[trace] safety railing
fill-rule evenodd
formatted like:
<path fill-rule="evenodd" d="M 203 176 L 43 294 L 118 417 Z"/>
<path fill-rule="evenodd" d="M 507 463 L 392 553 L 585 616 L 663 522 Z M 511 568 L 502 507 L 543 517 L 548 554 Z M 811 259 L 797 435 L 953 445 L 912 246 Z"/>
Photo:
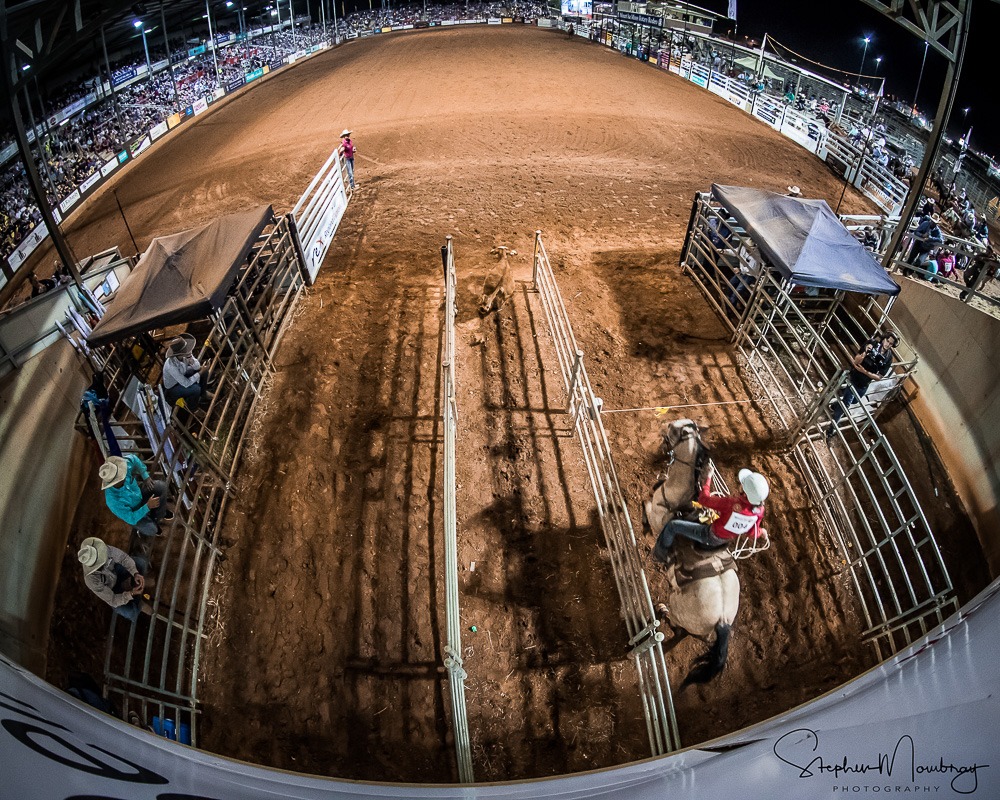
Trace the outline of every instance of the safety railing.
<path fill-rule="evenodd" d="M 295 229 L 300 241 L 309 284 L 313 284 L 348 204 L 349 198 L 346 187 L 344 162 L 339 148 L 334 150 L 298 201 L 291 214 L 295 221 Z"/>
<path fill-rule="evenodd" d="M 696 196 L 682 255 L 682 266 L 729 329 L 745 366 L 776 413 L 825 527 L 836 545 L 856 589 L 866 624 L 864 636 L 883 658 L 914 642 L 958 607 L 951 580 L 924 512 L 899 460 L 875 419 L 917 367 L 917 356 L 905 339 L 900 341 L 890 377 L 874 384 L 858 402 L 844 403 L 846 365 L 886 323 L 892 299 L 823 290 L 803 291 L 765 267 L 752 280 L 744 275 L 753 246 L 753 239 L 708 192 Z"/>
<path fill-rule="evenodd" d="M 567 400 L 567 412 L 571 417 L 582 448 L 627 628 L 629 652 L 634 660 L 652 754 L 659 755 L 680 748 L 676 718 L 662 643 L 664 636 L 660 631 L 642 564 L 642 559 L 601 418 L 601 407 L 594 394 L 583 360 L 584 354 L 578 347 L 566 309 L 541 238 L 541 231 L 536 231 L 533 261 L 533 284 L 545 312 Z"/>
<path fill-rule="evenodd" d="M 472 783 L 474 779 L 465 695 L 465 680 L 467 676 L 463 666 L 458 581 L 458 570 L 455 451 L 458 417 L 455 380 L 455 341 L 456 293 L 457 281 L 452 238 L 449 234 L 442 249 L 445 289 L 444 322 L 444 339 L 441 365 L 443 390 L 442 407 L 444 438 L 444 526 L 446 623 L 447 635 L 443 662 L 448 674 L 452 724 L 459 778 L 462 783 Z"/>

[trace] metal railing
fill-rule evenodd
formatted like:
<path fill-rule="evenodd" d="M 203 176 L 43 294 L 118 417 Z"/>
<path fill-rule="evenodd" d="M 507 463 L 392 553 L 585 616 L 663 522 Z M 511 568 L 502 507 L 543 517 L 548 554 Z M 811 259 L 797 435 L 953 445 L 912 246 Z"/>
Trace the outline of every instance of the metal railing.
<path fill-rule="evenodd" d="M 886 323 L 892 299 L 827 290 L 803 292 L 766 267 L 753 282 L 739 277 L 753 246 L 752 238 L 708 192 L 696 196 L 680 263 L 732 334 L 745 365 L 786 430 L 786 444 L 793 453 L 824 524 L 836 545 L 855 586 L 866 624 L 863 636 L 883 659 L 913 642 L 958 608 L 951 580 L 926 517 L 899 460 L 875 418 L 917 368 L 916 352 L 901 338 L 890 378 L 872 385 L 862 399 L 845 408 L 836 426 L 831 415 L 842 401 L 847 371 L 843 368 Z"/>
<path fill-rule="evenodd" d="M 123 449 L 139 454 L 169 483 L 174 500 L 174 520 L 163 525 L 165 536 L 151 541 L 134 535 L 128 550 L 151 559 L 157 580 L 150 602 L 153 610 L 146 627 L 113 614 L 106 650 L 105 679 L 108 692 L 120 696 L 123 711 L 135 710 L 147 721 L 155 716 L 173 723 L 175 732 L 188 743 L 197 745 L 198 675 L 202 648 L 213 632 L 211 625 L 210 592 L 217 565 L 225 557 L 220 546 L 221 525 L 233 493 L 231 486 L 255 406 L 273 369 L 272 359 L 304 287 L 304 265 L 288 216 L 276 219 L 260 236 L 245 267 L 240 271 L 221 309 L 205 321 L 191 326 L 202 343 L 201 356 L 217 383 L 213 397 L 196 410 L 168 405 L 154 379 L 159 365 L 150 336 L 94 349 L 92 357 L 104 370 L 111 400 L 111 427 Z"/>
<path fill-rule="evenodd" d="M 533 283 L 545 312 L 567 399 L 567 412 L 571 417 L 582 448 L 627 628 L 629 653 L 634 660 L 652 754 L 658 755 L 678 749 L 680 744 L 673 701 L 662 643 L 665 635 L 660 631 L 642 564 L 642 557 L 619 481 L 596 399 L 561 296 L 541 238 L 541 232 L 536 230 L 533 263 Z"/>
<path fill-rule="evenodd" d="M 457 311 L 456 296 L 457 281 L 452 238 L 449 234 L 442 249 L 445 288 L 444 327 L 445 332 L 441 365 L 443 390 L 442 409 L 444 436 L 444 508 L 445 590 L 447 641 L 444 648 L 444 665 L 447 670 L 451 703 L 451 716 L 459 778 L 461 783 L 473 783 L 474 779 L 465 695 L 465 680 L 467 676 L 463 666 L 458 581 L 458 564 L 456 506 L 456 466 L 455 451 L 458 416 L 455 380 L 455 319 Z"/>

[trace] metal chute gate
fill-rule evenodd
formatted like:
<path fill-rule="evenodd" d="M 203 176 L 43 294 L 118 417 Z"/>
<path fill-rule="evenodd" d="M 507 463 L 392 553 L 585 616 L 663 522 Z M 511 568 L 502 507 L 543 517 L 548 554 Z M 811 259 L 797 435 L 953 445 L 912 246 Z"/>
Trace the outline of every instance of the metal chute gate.
<path fill-rule="evenodd" d="M 855 354 L 886 325 L 893 299 L 830 289 L 804 289 L 760 262 L 760 254 L 752 231 L 745 229 L 711 193 L 696 194 L 680 264 L 732 335 L 733 343 L 783 428 L 785 446 L 794 454 L 826 530 L 836 546 L 855 586 L 865 620 L 864 636 L 884 659 L 916 640 L 959 608 L 949 574 L 920 503 L 895 451 L 876 421 L 890 401 L 901 394 L 917 365 L 916 353 L 901 339 L 891 374 L 872 384 L 863 399 L 849 407 L 837 427 L 832 427 L 830 412 L 844 388 L 850 363 Z M 756 281 L 745 276 L 759 269 Z"/>
<path fill-rule="evenodd" d="M 214 397 L 197 413 L 167 403 L 155 380 L 161 362 L 156 345 L 146 333 L 91 349 L 88 354 L 95 371 L 103 371 L 108 392 L 108 429 L 116 435 L 99 440 L 104 453 L 115 445 L 125 452 L 135 452 L 167 481 L 175 498 L 174 521 L 163 525 L 163 536 L 150 543 L 134 535 L 131 552 L 155 553 L 156 589 L 150 601 L 154 611 L 147 624 L 133 624 L 113 614 L 106 650 L 105 679 L 108 692 L 120 697 L 123 714 L 135 709 L 142 718 L 169 721 L 180 739 L 197 746 L 198 669 L 202 646 L 212 633 L 208 594 L 218 565 L 224 556 L 219 542 L 222 518 L 235 493 L 232 482 L 253 414 L 273 371 L 272 359 L 305 286 L 303 261 L 290 216 L 274 218 L 262 231 L 220 308 L 189 328 L 199 338 L 201 362 L 209 365 L 216 384 Z"/>

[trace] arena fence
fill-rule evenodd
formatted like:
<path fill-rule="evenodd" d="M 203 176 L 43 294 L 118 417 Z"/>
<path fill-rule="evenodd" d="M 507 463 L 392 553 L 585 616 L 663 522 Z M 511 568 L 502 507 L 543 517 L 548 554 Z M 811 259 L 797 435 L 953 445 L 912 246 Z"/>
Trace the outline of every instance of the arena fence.
<path fill-rule="evenodd" d="M 174 521 L 163 524 L 164 536 L 149 542 L 134 535 L 128 551 L 151 558 L 157 582 L 149 601 L 155 613 L 133 624 L 113 614 L 105 659 L 106 690 L 120 698 L 124 714 L 133 709 L 167 735 L 197 746 L 198 684 L 199 659 L 205 642 L 224 633 L 209 596 L 216 569 L 225 556 L 220 546 L 221 524 L 229 504 L 239 499 L 232 483 L 254 411 L 273 371 L 272 359 L 304 287 L 305 269 L 289 216 L 276 218 L 258 237 L 246 268 L 241 271 L 219 312 L 187 329 L 201 341 L 200 360 L 209 366 L 216 387 L 214 395 L 199 411 L 168 405 L 157 383 L 161 364 L 156 343 L 146 334 L 88 351 L 94 370 L 103 371 L 109 394 L 107 426 L 95 425 L 103 452 L 134 452 L 152 465 L 150 472 L 167 480 L 174 498 Z M 78 333 L 88 335 L 86 320 L 80 319 Z"/>
<path fill-rule="evenodd" d="M 806 292 L 768 269 L 750 287 L 740 276 L 740 266 L 748 268 L 754 240 L 709 193 L 697 194 L 680 263 L 732 334 L 747 372 L 752 375 L 785 430 L 784 444 L 793 453 L 823 521 L 856 588 L 865 619 L 864 635 L 883 659 L 913 642 L 958 608 L 953 586 L 925 515 L 900 462 L 875 418 L 903 389 L 916 367 L 916 353 L 901 340 L 892 375 L 873 383 L 862 401 L 850 406 L 835 430 L 829 412 L 844 389 L 848 372 L 843 366 L 885 325 L 892 304 L 888 299 L 828 290 Z"/>
<path fill-rule="evenodd" d="M 601 405 L 595 397 L 583 360 L 585 355 L 579 348 L 539 231 L 536 231 L 533 261 L 533 284 L 545 313 L 566 394 L 567 412 L 571 417 L 582 448 L 627 628 L 629 653 L 635 663 L 652 754 L 659 755 L 680 748 L 676 718 L 662 643 L 665 637 L 660 631 L 642 564 L 642 557 L 619 481 L 601 416 Z"/>
<path fill-rule="evenodd" d="M 443 663 L 448 673 L 453 734 L 460 783 L 473 783 L 474 777 L 465 696 L 465 680 L 467 676 L 463 665 L 461 635 L 461 621 L 459 608 L 455 452 L 458 416 L 455 379 L 455 319 L 457 311 L 456 295 L 457 281 L 452 238 L 449 234 L 442 249 L 445 289 L 444 322 L 444 340 L 441 366 L 443 391 L 442 410 L 444 437 L 444 510 L 445 585 L 447 642 L 445 646 Z"/>
<path fill-rule="evenodd" d="M 341 148 L 336 148 L 307 188 L 291 212 L 301 244 L 307 270 L 308 284 L 313 285 L 341 220 L 346 210 L 349 199 L 345 178 L 345 163 L 341 155 Z"/>

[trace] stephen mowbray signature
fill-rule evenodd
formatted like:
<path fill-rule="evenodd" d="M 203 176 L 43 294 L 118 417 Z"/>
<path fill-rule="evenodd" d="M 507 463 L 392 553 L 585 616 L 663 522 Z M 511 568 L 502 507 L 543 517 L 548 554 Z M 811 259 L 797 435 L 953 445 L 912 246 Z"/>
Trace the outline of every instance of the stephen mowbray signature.
<path fill-rule="evenodd" d="M 913 739 L 908 735 L 901 736 L 891 752 L 876 752 L 874 756 L 851 761 L 846 755 L 829 758 L 817 754 L 819 747 L 819 735 L 815 731 L 804 728 L 787 732 L 774 743 L 773 752 L 778 759 L 798 770 L 800 779 L 825 775 L 837 779 L 850 775 L 864 775 L 872 773 L 885 777 L 909 778 L 911 783 L 915 782 L 918 776 L 951 775 L 950 785 L 953 791 L 962 794 L 972 794 L 978 787 L 977 770 L 988 768 L 989 764 L 957 764 L 946 761 L 942 756 L 931 762 L 918 762 Z"/>

